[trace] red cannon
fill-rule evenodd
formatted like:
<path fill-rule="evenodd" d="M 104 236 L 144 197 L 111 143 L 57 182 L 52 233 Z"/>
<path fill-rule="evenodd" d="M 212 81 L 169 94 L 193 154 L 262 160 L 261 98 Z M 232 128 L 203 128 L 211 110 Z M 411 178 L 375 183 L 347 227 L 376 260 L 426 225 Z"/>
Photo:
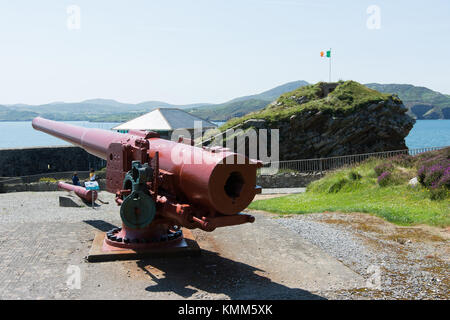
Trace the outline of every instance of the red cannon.
<path fill-rule="evenodd" d="M 224 148 L 193 147 L 188 139 L 177 142 L 161 139 L 157 133 L 130 130 L 128 135 L 105 130 L 84 128 L 45 119 L 38 117 L 33 120 L 32 125 L 34 129 L 42 131 L 81 147 L 90 153 L 107 160 L 106 190 L 116 194 L 116 201 L 120 208 L 122 228 L 116 228 L 107 233 L 105 244 L 112 248 L 148 248 L 160 242 L 177 241 L 182 237 L 180 226 L 191 229 L 199 228 L 205 231 L 212 231 L 216 228 L 241 224 L 254 221 L 254 217 L 240 212 L 248 206 L 261 188 L 256 186 L 256 169 L 261 166 L 260 162 L 232 152 Z"/>
<path fill-rule="evenodd" d="M 73 191 L 75 194 L 89 203 L 95 202 L 97 199 L 97 192 L 93 190 L 87 190 L 87 189 L 83 187 L 65 183 L 63 182 L 58 182 L 58 188 L 68 191 Z"/>

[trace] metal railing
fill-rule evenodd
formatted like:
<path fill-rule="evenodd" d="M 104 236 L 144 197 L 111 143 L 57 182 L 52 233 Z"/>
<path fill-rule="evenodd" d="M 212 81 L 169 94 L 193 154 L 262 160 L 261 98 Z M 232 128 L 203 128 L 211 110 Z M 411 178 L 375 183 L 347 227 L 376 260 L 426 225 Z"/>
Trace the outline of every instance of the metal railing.
<path fill-rule="evenodd" d="M 414 156 L 421 153 L 432 151 L 434 151 L 446 148 L 450 146 L 445 146 L 443 147 L 433 147 L 421 148 L 409 149 L 409 155 Z"/>
<path fill-rule="evenodd" d="M 369 158 L 375 157 L 380 158 L 388 158 L 403 154 L 407 154 L 414 156 L 424 152 L 439 150 L 447 147 L 430 147 L 426 148 L 409 149 L 390 151 L 370 153 L 351 155 L 332 157 L 324 158 L 308 159 L 280 161 L 264 163 L 263 167 L 269 167 L 273 164 L 278 166 L 278 171 L 316 172 L 320 172 L 332 170 L 351 165 L 357 164 Z"/>
<path fill-rule="evenodd" d="M 278 164 L 278 170 L 288 170 L 302 172 L 318 172 L 327 171 L 359 163 L 371 157 L 388 158 L 401 154 L 408 154 L 414 156 L 424 152 L 439 150 L 448 147 L 430 147 L 424 148 L 399 150 L 382 152 L 359 154 L 324 158 L 278 161 L 269 163 L 264 163 L 262 167 L 270 167 L 272 163 Z M 62 172 L 44 173 L 26 176 L 14 177 L 0 177 L 0 184 L 29 183 L 38 181 L 42 178 L 49 178 L 70 180 L 74 171 L 70 171 L 68 172 Z M 89 171 L 78 171 L 78 175 L 80 179 L 86 179 L 89 175 Z"/>

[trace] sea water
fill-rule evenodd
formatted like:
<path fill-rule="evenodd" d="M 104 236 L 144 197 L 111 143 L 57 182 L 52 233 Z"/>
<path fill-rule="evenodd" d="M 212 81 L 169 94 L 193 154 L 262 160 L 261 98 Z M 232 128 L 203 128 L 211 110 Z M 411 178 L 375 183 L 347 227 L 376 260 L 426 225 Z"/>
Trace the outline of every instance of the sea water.
<path fill-rule="evenodd" d="M 50 146 L 71 145 L 62 140 L 33 129 L 31 125 L 31 121 L 20 121 L 8 122 L 0 122 L 0 148 L 18 148 L 27 147 Z M 408 148 L 418 148 L 433 147 L 450 146 L 450 120 L 417 120 L 413 128 L 406 138 L 406 144 Z M 79 126 L 91 128 L 98 128 L 108 130 L 118 125 L 119 123 L 93 122 L 86 121 L 65 121 L 65 123 L 73 124 Z"/>

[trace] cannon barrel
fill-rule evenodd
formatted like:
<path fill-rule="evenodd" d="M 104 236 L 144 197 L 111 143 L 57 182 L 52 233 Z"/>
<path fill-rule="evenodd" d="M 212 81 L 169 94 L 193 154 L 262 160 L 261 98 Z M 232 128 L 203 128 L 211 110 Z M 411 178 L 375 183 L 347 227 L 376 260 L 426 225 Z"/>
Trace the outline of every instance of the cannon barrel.
<path fill-rule="evenodd" d="M 201 148 L 148 135 L 144 132 L 138 131 L 131 131 L 127 134 L 118 133 L 106 130 L 80 127 L 38 117 L 32 120 L 33 128 L 44 132 L 79 146 L 94 155 L 111 162 L 122 157 L 111 145 L 134 146 L 141 143 L 143 139 L 149 142 L 148 156 L 152 158 L 158 153 L 159 161 L 159 168 L 174 176 L 171 182 L 178 198 L 186 198 L 190 204 L 227 215 L 237 214 L 249 205 L 258 191 L 256 187 L 256 170 L 261 164 L 242 155 L 230 152 L 225 149 L 215 149 Z M 113 183 L 108 176 L 109 172 L 107 167 L 107 188 L 109 192 L 118 192 L 120 187 L 113 188 L 108 186 L 118 186 L 122 181 Z"/>
<path fill-rule="evenodd" d="M 33 119 L 32 124 L 33 128 L 61 139 L 78 146 L 90 153 L 102 159 L 106 159 L 108 147 L 112 141 L 119 140 L 124 137 L 119 133 L 105 130 L 90 128 L 85 128 L 64 123 L 50 120 L 39 117 Z"/>
<path fill-rule="evenodd" d="M 68 191 L 73 191 L 76 195 L 90 203 L 94 200 L 94 202 L 97 198 L 97 192 L 92 190 L 87 190 L 86 188 L 79 186 L 69 184 L 62 182 L 58 182 L 58 188 Z"/>

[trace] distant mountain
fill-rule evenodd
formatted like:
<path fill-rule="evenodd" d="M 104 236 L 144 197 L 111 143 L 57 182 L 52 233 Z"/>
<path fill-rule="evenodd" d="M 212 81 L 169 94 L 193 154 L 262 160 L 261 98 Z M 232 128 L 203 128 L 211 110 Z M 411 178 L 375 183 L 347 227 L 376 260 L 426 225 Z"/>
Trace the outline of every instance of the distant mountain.
<path fill-rule="evenodd" d="M 424 87 L 415 86 L 408 84 L 386 84 L 370 83 L 365 86 L 381 92 L 386 93 L 397 94 L 409 110 L 408 113 L 413 117 L 417 119 L 450 119 L 450 95 L 443 94 Z"/>
<path fill-rule="evenodd" d="M 38 114 L 31 111 L 23 111 L 19 109 L 15 109 L 8 106 L 0 105 L 0 121 L 8 121 L 6 120 L 13 121 L 27 119 L 31 119 L 39 115 Z"/>
<path fill-rule="evenodd" d="M 158 101 L 146 101 L 148 102 L 144 102 L 136 104 L 135 106 L 139 108 L 152 108 L 154 109 L 159 107 L 170 108 L 188 109 L 193 108 L 201 107 L 210 104 L 206 103 L 187 104 L 185 105 L 176 105 Z"/>
<path fill-rule="evenodd" d="M 190 113 L 205 119 L 215 121 L 225 121 L 235 117 L 240 117 L 251 112 L 262 109 L 281 95 L 309 84 L 305 81 L 300 80 L 298 81 L 290 82 L 276 87 L 258 94 L 236 98 L 221 104 L 212 104 L 189 110 Z"/>
<path fill-rule="evenodd" d="M 111 99 L 88 99 L 90 100 L 85 100 L 80 103 L 94 105 L 101 105 L 110 107 L 125 108 L 129 106 L 129 104 L 119 102 L 115 100 Z"/>
<path fill-rule="evenodd" d="M 301 80 L 289 82 L 258 94 L 236 98 L 229 101 L 226 103 L 230 103 L 252 99 L 257 100 L 265 100 L 271 102 L 275 100 L 284 93 L 292 91 L 301 87 L 309 84 L 308 82 Z"/>
<path fill-rule="evenodd" d="M 207 120 L 214 121 L 226 121 L 232 118 L 244 116 L 245 114 L 262 109 L 270 103 L 270 100 L 252 99 L 243 100 L 214 105 L 210 105 L 199 108 L 193 109 L 188 110 L 188 112 L 194 115 Z"/>
<path fill-rule="evenodd" d="M 206 103 L 202 103 L 182 105 L 177 105 L 156 101 L 149 101 L 136 104 L 131 104 L 119 102 L 111 99 L 92 99 L 73 103 L 59 102 L 55 102 L 39 105 L 32 105 L 20 104 L 0 106 L 0 121 L 17 121 L 30 120 L 39 115 L 54 120 L 71 120 L 75 121 L 79 120 L 100 121 L 117 122 L 126 121 L 151 111 L 159 107 L 164 108 L 171 108 L 190 109 L 200 107 L 206 105 Z"/>
<path fill-rule="evenodd" d="M 192 114 L 208 120 L 217 121 L 226 121 L 232 118 L 241 117 L 246 114 L 263 109 L 269 104 L 285 93 L 293 91 L 308 84 L 308 82 L 300 80 L 287 83 L 261 93 L 236 98 L 221 104 L 202 103 L 179 105 L 158 101 L 147 101 L 135 104 L 124 103 L 109 99 L 90 99 L 75 103 L 55 102 L 39 105 L 16 104 L 10 105 L 0 105 L 0 121 L 15 121 L 30 120 L 38 115 L 55 120 L 81 120 L 111 122 L 124 122 L 160 107 L 165 108 L 177 108 L 184 109 Z M 442 94 L 424 87 L 418 87 L 406 84 L 386 84 L 370 83 L 365 86 L 384 93 L 397 94 L 407 107 L 411 116 L 417 119 L 450 119 L 450 95 Z"/>
<path fill-rule="evenodd" d="M 147 101 L 135 104 L 122 103 L 111 99 L 90 99 L 75 103 L 55 102 L 39 105 L 32 105 L 20 104 L 0 106 L 0 121 L 15 121 L 30 120 L 38 115 L 55 120 L 70 120 L 74 121 L 81 120 L 113 122 L 119 122 L 126 121 L 158 108 L 174 108 L 187 109 L 191 113 L 210 120 L 226 120 L 232 117 L 238 117 L 253 111 L 261 109 L 285 92 L 291 91 L 308 83 L 304 81 L 293 81 L 258 94 L 236 98 L 232 100 L 222 104 L 201 103 L 181 105 L 177 105 L 159 101 Z"/>

